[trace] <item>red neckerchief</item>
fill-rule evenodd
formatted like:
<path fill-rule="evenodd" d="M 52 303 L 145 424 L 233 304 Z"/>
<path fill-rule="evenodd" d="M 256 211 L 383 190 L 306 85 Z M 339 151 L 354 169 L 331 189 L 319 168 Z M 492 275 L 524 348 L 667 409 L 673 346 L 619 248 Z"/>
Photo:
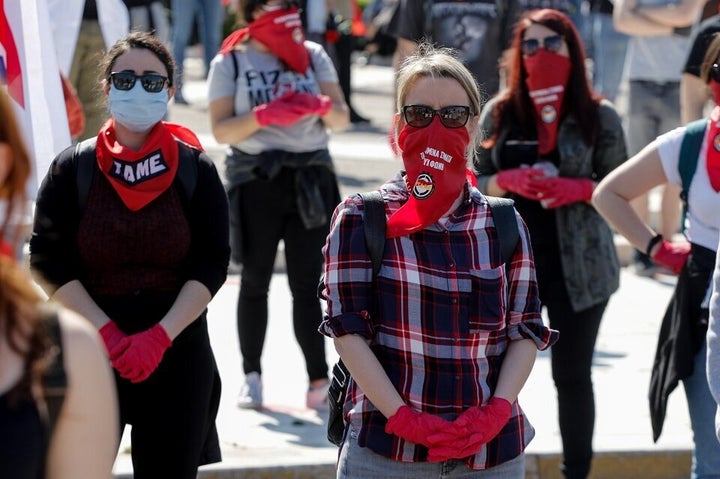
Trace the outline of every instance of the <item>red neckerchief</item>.
<path fill-rule="evenodd" d="M 235 31 L 223 41 L 220 52 L 226 54 L 232 50 L 236 44 L 244 40 L 248 35 L 264 45 L 275 55 L 288 65 L 293 70 L 304 75 L 311 64 L 309 55 L 304 45 L 305 38 L 302 29 L 301 19 L 297 7 L 292 7 L 288 9 L 280 9 L 264 13 L 261 17 L 249 24 L 247 28 Z"/>
<path fill-rule="evenodd" d="M 98 136 L 96 151 L 97 161 L 100 169 L 128 208 L 133 211 L 138 211 L 158 197 L 171 186 L 178 168 L 178 146 L 172 133 L 173 125 L 169 129 L 164 122 L 159 122 L 151 131 L 141 150 L 135 151 L 118 143 L 115 137 L 114 119 L 109 119 L 102 128 Z"/>
<path fill-rule="evenodd" d="M 562 103 L 571 68 L 570 58 L 540 48 L 535 55 L 523 57 L 523 61 L 527 72 L 527 77 L 525 81 L 535 108 L 535 113 L 539 152 L 542 156 L 555 150 L 557 139 L 557 131 L 560 120 Z"/>
<path fill-rule="evenodd" d="M 710 143 L 706 150 L 706 166 L 709 179 L 712 187 L 716 192 L 720 192 L 720 106 L 715 106 L 711 113 L 708 126 Z"/>
<path fill-rule="evenodd" d="M 449 209 L 460 194 L 467 181 L 466 152 L 469 141 L 469 137 L 466 127 L 450 129 L 442 125 L 439 118 L 435 117 L 429 126 L 421 129 L 405 126 L 399 134 L 397 144 L 401 151 L 406 174 L 405 181 L 410 194 L 409 200 L 390 216 L 387 223 L 387 237 L 391 238 L 411 234 L 437 222 Z"/>

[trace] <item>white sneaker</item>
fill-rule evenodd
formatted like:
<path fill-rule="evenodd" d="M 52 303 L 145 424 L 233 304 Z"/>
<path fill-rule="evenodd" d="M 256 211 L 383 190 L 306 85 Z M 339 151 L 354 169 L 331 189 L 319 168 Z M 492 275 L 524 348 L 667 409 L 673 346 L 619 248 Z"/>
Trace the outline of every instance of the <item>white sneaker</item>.
<path fill-rule="evenodd" d="M 246 375 L 245 382 L 242 387 L 238 398 L 237 405 L 239 408 L 248 409 L 261 409 L 263 400 L 262 393 L 262 383 L 260 374 L 256 372 L 251 372 Z"/>
<path fill-rule="evenodd" d="M 331 383 L 328 382 L 322 386 L 315 387 L 311 387 L 308 389 L 306 401 L 306 407 L 309 409 L 314 409 L 320 411 L 326 411 L 328 408 L 328 390 Z"/>

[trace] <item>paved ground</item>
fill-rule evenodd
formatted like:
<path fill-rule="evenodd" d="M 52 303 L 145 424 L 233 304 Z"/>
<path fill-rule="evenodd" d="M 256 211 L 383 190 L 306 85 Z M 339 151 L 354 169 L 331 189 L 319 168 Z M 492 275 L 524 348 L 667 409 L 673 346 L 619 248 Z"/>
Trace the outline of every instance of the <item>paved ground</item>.
<path fill-rule="evenodd" d="M 238 410 L 234 405 L 242 380 L 235 320 L 235 304 L 238 292 L 238 275 L 231 275 L 209 307 L 210 334 L 223 382 L 223 393 L 217 422 L 224 455 L 223 463 L 202 468 L 199 478 L 333 478 L 337 449 L 325 439 L 324 418 L 304 407 L 307 384 L 302 357 L 292 332 L 289 291 L 280 260 L 271 287 L 269 328 L 263 359 L 266 407 L 261 411 Z M 664 433 L 657 444 L 653 444 L 647 404 L 647 389 L 659 322 L 672 290 L 672 279 L 665 282 L 641 278 L 623 270 L 620 290 L 613 296 L 603 321 L 594 361 L 594 378 L 597 400 L 594 479 L 677 479 L 689 476 L 689 451 L 692 443 L 685 400 L 681 388 L 671 396 Z M 384 65 L 367 65 L 354 68 L 355 104 L 360 113 L 373 119 L 373 125 L 334 135 L 331 146 L 340 180 L 343 195 L 371 188 L 392 176 L 399 164 L 391 158 L 385 137 L 391 116 L 391 71 Z M 549 479 L 559 478 L 558 461 L 561 448 L 556 414 L 555 391 L 551 379 L 548 353 L 541 353 L 527 384 L 520 396 L 520 402 L 538 433 L 528 449 L 528 478 Z M 191 101 L 191 106 L 172 106 L 170 120 L 187 124 L 199 133 L 209 153 L 221 164 L 222 148 L 211 139 L 206 112 L 205 87 L 195 60 L 190 56 L 185 96 Z M 131 477 L 127 436 L 123 441 L 115 469 L 118 479 Z M 327 356 L 330 364 L 338 357 L 328 341 Z"/>

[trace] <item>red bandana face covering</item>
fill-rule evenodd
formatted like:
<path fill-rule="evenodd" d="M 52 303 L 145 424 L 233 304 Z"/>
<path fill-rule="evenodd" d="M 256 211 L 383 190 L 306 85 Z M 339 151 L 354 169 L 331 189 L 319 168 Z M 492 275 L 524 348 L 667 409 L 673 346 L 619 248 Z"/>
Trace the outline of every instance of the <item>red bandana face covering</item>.
<path fill-rule="evenodd" d="M 469 142 L 468 130 L 464 127 L 449 129 L 442 125 L 439 118 L 435 117 L 430 125 L 425 128 L 404 127 L 397 138 L 406 172 L 406 182 L 410 195 L 408 201 L 389 217 L 387 225 L 387 237 L 391 238 L 411 234 L 437 222 L 449 209 L 462 191 L 467 180 L 466 153 Z"/>
<path fill-rule="evenodd" d="M 133 211 L 138 211 L 162 194 L 173 182 L 178 166 L 178 146 L 171 131 L 163 122 L 159 122 L 152 130 L 141 150 L 135 151 L 118 143 L 115 137 L 114 121 L 111 119 L 106 122 L 99 134 L 96 149 L 97 161 L 100 169 L 128 208 Z"/>
<path fill-rule="evenodd" d="M 569 58 L 558 54 L 549 52 L 541 48 L 535 55 L 523 57 L 523 62 L 528 75 L 526 81 L 530 96 L 535 107 L 539 154 L 543 155 L 552 151 L 556 148 L 557 133 L 564 94 L 569 77 L 571 66 Z"/>
<path fill-rule="evenodd" d="M 266 46 L 270 51 L 281 59 L 293 70 L 305 75 L 310 63 L 308 54 L 304 44 L 304 36 L 300 16 L 296 6 L 289 9 L 280 9 L 268 12 L 250 24 L 248 28 L 250 36 Z"/>
<path fill-rule="evenodd" d="M 711 185 L 716 192 L 720 192 L 720 106 L 716 105 L 710 114 L 708 129 L 709 127 L 708 137 L 709 141 L 706 152 L 706 167 Z M 714 98 L 716 91 L 720 85 L 713 81 L 710 84 Z M 714 83 L 715 88 L 712 87 Z"/>

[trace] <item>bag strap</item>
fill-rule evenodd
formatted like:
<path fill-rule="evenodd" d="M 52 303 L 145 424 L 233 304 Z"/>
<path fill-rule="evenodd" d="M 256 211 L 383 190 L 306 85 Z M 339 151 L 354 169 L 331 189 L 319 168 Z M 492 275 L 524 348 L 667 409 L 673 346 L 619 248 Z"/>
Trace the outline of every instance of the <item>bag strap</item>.
<path fill-rule="evenodd" d="M 509 263 L 517 246 L 519 239 L 519 233 L 514 206 L 514 202 L 512 199 L 490 196 L 486 196 L 492 213 L 497 234 L 501 249 L 501 256 L 504 264 Z"/>
<path fill-rule="evenodd" d="M 78 206 L 81 211 L 85 209 L 96 166 L 96 154 L 95 154 L 97 138 L 93 137 L 77 143 L 73 153 L 73 160 L 76 166 L 76 177 L 77 199 Z M 195 155 L 195 148 L 181 141 L 178 141 L 178 168 L 175 179 L 180 183 L 184 198 L 188 205 L 192 200 L 197 182 L 198 172 L 198 167 Z"/>
<path fill-rule="evenodd" d="M 678 168 L 681 179 L 682 187 L 680 195 L 683 205 L 683 210 L 680 229 L 684 231 L 685 218 L 687 214 L 689 188 L 698 165 L 698 157 L 702 144 L 708 120 L 704 118 L 687 123 L 680 150 Z"/>
<path fill-rule="evenodd" d="M 384 201 L 380 192 L 377 190 L 359 194 L 363 200 L 364 208 L 364 235 L 367 248 L 372 261 L 373 271 L 373 277 L 377 276 L 381 266 L 386 237 L 386 219 Z"/>
<path fill-rule="evenodd" d="M 95 153 L 97 138 L 93 137 L 77 143 L 73 155 L 73 159 L 76 165 L 76 184 L 77 190 L 78 206 L 81 211 L 85 208 L 95 169 L 95 161 L 96 157 Z"/>

